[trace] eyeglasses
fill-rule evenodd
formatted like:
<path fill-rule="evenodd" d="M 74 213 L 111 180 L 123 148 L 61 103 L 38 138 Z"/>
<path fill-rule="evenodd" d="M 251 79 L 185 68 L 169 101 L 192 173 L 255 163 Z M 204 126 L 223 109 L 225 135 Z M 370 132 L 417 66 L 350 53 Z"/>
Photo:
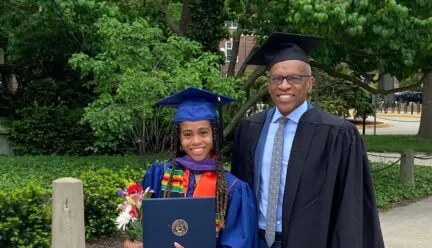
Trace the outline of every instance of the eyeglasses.
<path fill-rule="evenodd" d="M 312 76 L 308 75 L 291 75 L 287 76 L 273 75 L 268 75 L 270 83 L 274 85 L 278 85 L 282 83 L 284 79 L 290 84 L 294 85 L 299 84 L 300 84 L 303 82 L 303 78 L 308 78 Z"/>

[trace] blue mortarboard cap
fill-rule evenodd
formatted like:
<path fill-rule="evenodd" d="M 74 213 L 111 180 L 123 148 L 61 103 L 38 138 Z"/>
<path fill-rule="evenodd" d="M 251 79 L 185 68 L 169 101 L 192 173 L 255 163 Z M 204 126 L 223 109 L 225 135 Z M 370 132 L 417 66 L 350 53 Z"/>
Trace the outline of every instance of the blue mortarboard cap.
<path fill-rule="evenodd" d="M 209 91 L 199 89 L 197 88 L 191 87 L 184 90 L 161 100 L 156 103 L 157 106 L 165 106 L 178 108 L 177 109 L 174 119 L 175 122 L 188 121 L 211 120 L 217 120 L 218 117 L 217 112 L 217 106 L 221 106 L 235 101 L 234 99 L 216 94 Z"/>
<path fill-rule="evenodd" d="M 264 65 L 270 68 L 275 64 L 282 61 L 289 60 L 299 60 L 309 64 L 308 54 L 316 47 L 320 44 L 323 38 L 318 36 L 303 35 L 279 32 L 273 32 L 270 36 L 259 48 L 255 50 L 250 58 L 247 62 L 247 64 L 256 65 Z"/>

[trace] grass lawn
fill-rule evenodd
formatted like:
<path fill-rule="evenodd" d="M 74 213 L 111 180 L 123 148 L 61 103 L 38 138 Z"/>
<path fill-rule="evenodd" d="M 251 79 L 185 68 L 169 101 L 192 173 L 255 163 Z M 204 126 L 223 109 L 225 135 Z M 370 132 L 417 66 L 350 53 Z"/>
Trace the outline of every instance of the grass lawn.
<path fill-rule="evenodd" d="M 367 148 L 368 152 L 394 152 L 399 153 L 405 149 L 412 149 L 416 152 L 430 154 L 432 154 L 432 139 L 419 139 L 414 136 L 404 135 L 365 135 L 367 136 L 362 136 Z"/>

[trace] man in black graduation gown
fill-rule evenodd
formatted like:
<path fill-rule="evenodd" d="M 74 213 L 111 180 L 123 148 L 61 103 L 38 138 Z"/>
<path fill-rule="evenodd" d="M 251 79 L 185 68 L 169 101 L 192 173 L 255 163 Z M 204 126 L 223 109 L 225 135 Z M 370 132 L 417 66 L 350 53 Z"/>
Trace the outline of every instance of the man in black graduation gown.
<path fill-rule="evenodd" d="M 268 91 L 276 107 L 244 119 L 236 131 L 233 152 L 232 173 L 249 184 L 253 188 L 257 198 L 259 208 L 260 248 L 376 248 L 384 246 L 368 164 L 367 155 L 360 135 L 355 126 L 340 118 L 315 108 L 307 103 L 306 99 L 313 82 L 307 54 L 320 43 L 321 37 L 306 36 L 283 33 L 273 33 L 265 43 L 253 54 L 248 63 L 267 66 L 269 70 Z"/>

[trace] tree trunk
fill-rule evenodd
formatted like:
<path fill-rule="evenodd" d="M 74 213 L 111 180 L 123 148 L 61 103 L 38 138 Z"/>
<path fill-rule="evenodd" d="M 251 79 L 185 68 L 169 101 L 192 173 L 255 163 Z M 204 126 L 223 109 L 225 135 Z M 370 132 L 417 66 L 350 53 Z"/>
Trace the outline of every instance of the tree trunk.
<path fill-rule="evenodd" d="M 225 139 L 234 129 L 237 123 L 242 120 L 242 119 L 249 108 L 250 108 L 263 98 L 268 92 L 268 87 L 266 86 L 260 89 L 256 94 L 248 98 L 248 101 L 244 104 L 242 106 L 235 114 L 229 125 L 224 128 L 223 135 Z"/>
<path fill-rule="evenodd" d="M 394 80 L 393 76 L 387 73 L 385 73 L 385 69 L 383 64 L 381 62 L 379 70 L 380 75 L 383 74 L 378 84 L 378 88 L 384 90 L 390 90 L 394 88 Z M 394 97 L 394 95 L 392 94 L 388 94 L 383 97 L 384 103 L 388 106 L 390 106 L 393 101 Z"/>
<path fill-rule="evenodd" d="M 191 16 L 190 15 L 189 0 L 183 0 L 182 10 L 180 23 L 179 27 L 180 35 L 183 36 L 184 36 L 187 29 L 190 23 Z"/>
<path fill-rule="evenodd" d="M 424 77 L 423 80 L 423 97 L 421 117 L 419 131 L 418 133 L 418 137 L 432 139 L 432 70 L 427 72 L 426 72 Z"/>
<path fill-rule="evenodd" d="M 234 76 L 235 74 L 235 68 L 237 63 L 237 59 L 240 41 L 242 31 L 240 29 L 240 23 L 237 29 L 233 34 L 233 38 L 232 36 L 233 42 L 232 47 L 231 58 L 229 58 L 230 62 L 229 63 L 227 72 L 227 76 Z"/>

